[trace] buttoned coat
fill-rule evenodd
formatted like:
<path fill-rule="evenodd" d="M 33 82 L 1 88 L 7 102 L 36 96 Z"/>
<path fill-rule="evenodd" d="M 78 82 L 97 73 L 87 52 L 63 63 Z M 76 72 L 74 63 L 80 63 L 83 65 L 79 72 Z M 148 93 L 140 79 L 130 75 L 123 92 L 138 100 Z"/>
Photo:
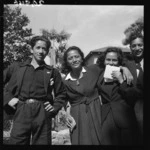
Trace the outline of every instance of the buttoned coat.
<path fill-rule="evenodd" d="M 68 79 L 70 80 L 64 80 L 64 82 L 66 86 L 67 92 L 67 96 L 71 106 L 70 114 L 72 115 L 76 122 L 76 126 L 72 132 L 71 133 L 71 139 L 72 145 L 100 145 L 101 143 L 101 103 L 99 97 L 97 81 L 98 81 L 99 77 L 101 71 L 99 67 L 95 65 L 90 65 L 92 66 L 85 67 L 86 72 L 83 73 L 83 77 L 79 79 L 79 84 L 75 81 Z"/>
<path fill-rule="evenodd" d="M 104 79 L 104 73 L 105 69 L 104 68 L 99 78 L 99 83 L 98 81 L 99 88 L 99 92 L 101 96 L 102 100 L 102 113 L 101 111 L 102 117 L 102 135 L 101 133 L 102 144 L 107 145 L 126 145 L 136 144 L 137 140 L 136 138 L 137 130 L 136 120 L 135 116 L 134 111 L 131 106 L 126 103 L 126 101 L 125 96 L 123 91 L 129 88 L 126 82 L 124 82 L 121 84 L 120 85 L 118 81 L 110 82 L 105 82 Z"/>

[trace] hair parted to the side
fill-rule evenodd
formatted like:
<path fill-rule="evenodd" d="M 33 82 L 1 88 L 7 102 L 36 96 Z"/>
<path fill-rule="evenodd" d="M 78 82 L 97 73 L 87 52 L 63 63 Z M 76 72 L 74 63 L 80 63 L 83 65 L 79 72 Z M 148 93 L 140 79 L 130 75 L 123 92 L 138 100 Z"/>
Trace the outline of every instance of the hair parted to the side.
<path fill-rule="evenodd" d="M 124 45 L 127 45 L 131 43 L 134 39 L 139 38 L 145 39 L 144 38 L 144 22 L 143 17 L 141 17 L 138 19 L 133 23 L 124 31 L 125 37 L 126 38 L 122 40 L 122 44 Z"/>
<path fill-rule="evenodd" d="M 124 56 L 122 51 L 121 48 L 115 47 L 108 47 L 98 58 L 96 64 L 100 67 L 105 68 L 105 60 L 107 53 L 112 52 L 113 52 L 117 53 L 118 59 L 118 65 L 123 65 L 123 60 Z"/>
<path fill-rule="evenodd" d="M 73 50 L 79 51 L 78 52 L 80 55 L 83 61 L 82 62 L 82 66 L 86 65 L 85 64 L 85 61 L 84 54 L 80 48 L 76 46 L 72 46 L 70 47 L 64 52 L 63 61 L 62 68 L 62 72 L 66 74 L 70 72 L 71 70 L 70 66 L 68 66 L 67 57 L 68 57 L 68 53 Z"/>
<path fill-rule="evenodd" d="M 37 41 L 42 41 L 46 42 L 47 49 L 48 51 L 51 45 L 51 42 L 50 41 L 47 37 L 43 36 L 35 36 L 31 39 L 30 44 L 32 48 L 35 46 L 35 45 Z"/>

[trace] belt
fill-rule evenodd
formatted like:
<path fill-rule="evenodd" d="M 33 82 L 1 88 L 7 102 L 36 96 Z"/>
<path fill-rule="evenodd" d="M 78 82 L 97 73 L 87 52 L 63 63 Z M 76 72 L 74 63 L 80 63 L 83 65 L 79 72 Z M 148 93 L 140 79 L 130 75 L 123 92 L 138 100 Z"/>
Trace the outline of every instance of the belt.
<path fill-rule="evenodd" d="M 28 105 L 29 103 L 33 103 L 40 102 L 38 100 L 34 99 L 28 99 L 25 101 Z"/>
<path fill-rule="evenodd" d="M 86 113 L 87 113 L 89 108 L 89 104 L 97 99 L 99 99 L 99 96 L 98 95 L 94 95 L 90 97 L 85 97 L 87 96 L 83 97 L 80 97 L 78 100 L 78 102 L 72 104 L 71 102 L 71 106 L 73 107 L 80 104 L 85 104 L 86 106 Z"/>
<path fill-rule="evenodd" d="M 46 101 L 36 100 L 38 99 L 29 99 L 23 100 L 19 99 L 20 101 L 28 104 L 40 102 L 42 102 L 42 103 Z"/>

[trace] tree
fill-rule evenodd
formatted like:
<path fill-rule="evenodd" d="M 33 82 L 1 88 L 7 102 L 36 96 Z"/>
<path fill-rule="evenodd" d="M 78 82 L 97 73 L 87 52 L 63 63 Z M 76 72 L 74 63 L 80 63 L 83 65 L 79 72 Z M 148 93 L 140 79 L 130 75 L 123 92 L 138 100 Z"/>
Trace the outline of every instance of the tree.
<path fill-rule="evenodd" d="M 52 43 L 51 50 L 52 51 L 54 51 L 55 52 L 52 57 L 55 57 L 54 61 L 56 62 L 53 62 L 55 67 L 57 67 L 60 71 L 61 69 L 61 67 L 63 55 L 65 50 L 66 50 L 67 45 L 67 41 L 70 37 L 72 35 L 68 33 L 64 30 L 63 30 L 59 33 L 54 29 L 52 29 L 49 31 L 45 29 L 41 29 L 42 35 L 46 36 L 51 42 Z"/>
<path fill-rule="evenodd" d="M 27 26 L 29 22 L 29 21 L 28 17 L 24 14 L 21 13 L 21 9 L 22 8 L 16 7 L 14 9 L 7 5 L 4 5 L 4 12 L 3 19 L 4 17 L 3 32 L 4 30 L 3 37 L 3 41 L 4 47 L 3 56 L 4 68 L 6 67 L 14 61 L 24 61 L 31 55 L 30 50 L 29 39 L 30 41 L 30 36 L 32 36 L 32 29 L 28 29 Z"/>
<path fill-rule="evenodd" d="M 141 35 L 144 36 L 144 19 L 145 18 L 141 17 L 139 18 L 126 29 L 125 29 L 124 33 L 125 35 L 125 40 L 124 38 L 122 42 L 124 45 L 128 45 L 130 42 L 131 38 L 137 35 Z"/>

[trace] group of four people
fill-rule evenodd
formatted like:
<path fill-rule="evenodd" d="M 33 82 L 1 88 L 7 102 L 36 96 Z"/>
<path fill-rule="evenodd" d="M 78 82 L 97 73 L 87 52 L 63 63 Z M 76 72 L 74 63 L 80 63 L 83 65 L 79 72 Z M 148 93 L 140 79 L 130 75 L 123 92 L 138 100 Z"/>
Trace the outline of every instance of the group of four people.
<path fill-rule="evenodd" d="M 132 84 L 131 85 L 132 74 L 132 69 L 128 66 L 128 62 L 124 60 L 123 54 L 120 48 L 114 47 L 108 48 L 98 60 L 96 65 L 86 66 L 84 60 L 84 54 L 78 47 L 72 46 L 67 49 L 64 54 L 64 61 L 63 68 L 67 75 L 62 79 L 60 74 L 57 69 L 47 65 L 44 63 L 44 59 L 48 53 L 51 44 L 49 40 L 42 36 L 36 36 L 31 39 L 32 54 L 32 58 L 22 63 L 14 63 L 4 71 L 4 83 L 9 82 L 4 92 L 4 108 L 7 113 L 14 113 L 13 120 L 13 126 L 10 139 L 10 144 L 30 144 L 31 141 L 33 145 L 43 144 L 46 145 L 51 143 L 51 120 L 69 100 L 71 107 L 70 115 L 74 118 L 76 124 L 73 128 L 69 121 L 67 123 L 68 127 L 72 129 L 70 132 L 72 145 L 135 145 L 140 141 L 138 137 L 140 137 L 137 120 L 139 122 L 142 132 L 142 118 L 137 117 L 133 105 L 129 104 L 131 100 L 135 107 L 136 101 L 131 99 L 134 98 L 133 92 L 136 98 L 142 99 L 143 93 L 143 75 L 139 70 L 139 78 Z M 113 82 L 106 82 L 103 77 L 106 65 L 117 66 L 121 67 L 121 71 L 116 71 L 112 72 Z M 134 44 L 139 47 L 134 43 L 133 45 L 131 42 L 131 48 Z M 140 110 L 142 110 L 141 106 L 139 103 Z M 143 49 L 141 52 L 143 58 Z M 54 99 L 52 93 L 54 93 Z M 141 116 L 142 111 L 140 113 Z"/>

